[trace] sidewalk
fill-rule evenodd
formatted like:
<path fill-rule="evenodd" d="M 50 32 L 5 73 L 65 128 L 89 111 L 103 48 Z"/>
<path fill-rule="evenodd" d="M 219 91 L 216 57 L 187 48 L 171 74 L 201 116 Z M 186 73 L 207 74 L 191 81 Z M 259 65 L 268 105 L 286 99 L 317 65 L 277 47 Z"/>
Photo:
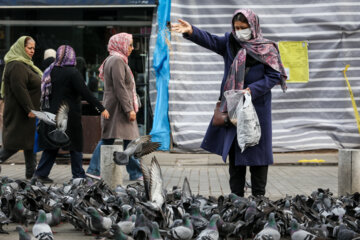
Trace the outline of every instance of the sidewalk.
<path fill-rule="evenodd" d="M 315 153 L 293 153 L 275 154 L 275 164 L 269 167 L 267 190 L 266 196 L 273 200 L 285 197 L 287 195 L 294 196 L 298 194 L 303 194 L 307 196 L 313 191 L 319 188 L 330 189 L 336 198 L 338 192 L 337 171 L 337 152 Z M 171 190 L 173 186 L 177 186 L 182 187 L 184 178 L 187 177 L 193 194 L 200 194 L 206 196 L 212 195 L 215 196 L 230 194 L 229 181 L 228 165 L 223 162 L 220 157 L 212 154 L 184 154 L 161 152 L 157 152 L 147 157 L 143 160 L 148 162 L 154 154 L 157 158 L 161 167 L 164 180 L 164 185 L 167 190 Z M 16 179 L 23 179 L 25 174 L 25 167 L 22 153 L 18 153 L 5 163 L 1 165 L 2 169 L 0 176 L 6 176 Z M 68 222 L 52 229 L 56 232 L 54 236 L 55 240 L 86 240 L 95 239 L 95 236 L 85 236 L 82 232 L 78 231 Z M 63 164 L 69 161 L 58 159 L 56 164 L 51 171 L 50 178 L 54 179 L 55 184 L 63 184 L 71 179 L 71 171 L 70 164 Z M 11 233 L 7 235 L 0 234 L 0 240 L 9 240 L 18 239 L 18 235 L 15 230 L 16 224 L 11 224 L 3 228 Z M 313 159 L 323 160 L 325 162 L 301 164 L 297 162 L 300 160 L 314 160 Z M 123 177 L 125 186 L 131 182 L 126 171 Z M 32 224 L 27 228 L 31 233 Z M 251 194 L 251 190 L 247 190 L 247 196 Z M 84 169 L 86 170 L 88 165 L 84 163 Z M 91 157 L 85 154 L 85 158 Z"/>

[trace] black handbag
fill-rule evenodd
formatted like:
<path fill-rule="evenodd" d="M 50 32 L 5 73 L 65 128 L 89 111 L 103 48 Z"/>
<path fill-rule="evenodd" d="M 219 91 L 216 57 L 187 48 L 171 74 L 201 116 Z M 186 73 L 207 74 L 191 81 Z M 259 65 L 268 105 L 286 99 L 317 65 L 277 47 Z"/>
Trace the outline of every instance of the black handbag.
<path fill-rule="evenodd" d="M 65 148 L 69 146 L 71 142 L 68 136 L 58 131 L 53 132 L 56 128 L 55 126 L 49 125 L 42 121 L 40 121 L 37 127 L 37 129 L 39 137 L 39 147 L 43 149 L 52 149 Z M 60 134 L 61 136 L 58 135 Z"/>

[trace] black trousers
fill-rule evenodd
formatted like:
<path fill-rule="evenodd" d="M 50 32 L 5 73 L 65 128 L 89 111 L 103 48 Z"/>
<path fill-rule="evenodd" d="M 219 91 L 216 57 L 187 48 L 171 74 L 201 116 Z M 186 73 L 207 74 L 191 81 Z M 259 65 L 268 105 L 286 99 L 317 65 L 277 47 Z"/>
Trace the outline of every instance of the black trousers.
<path fill-rule="evenodd" d="M 35 171 L 36 165 L 37 164 L 36 159 L 36 154 L 32 152 L 34 151 L 32 149 L 30 150 L 24 150 L 24 154 L 26 170 L 25 175 L 28 179 L 32 177 Z M 19 151 L 20 150 L 13 150 L 2 148 L 0 150 L 0 163 L 3 163 L 13 155 Z"/>
<path fill-rule="evenodd" d="M 231 148 L 229 154 L 229 166 L 230 182 L 229 180 L 231 192 L 239 196 L 244 197 L 244 190 L 246 178 L 246 170 L 247 166 L 235 166 L 235 147 L 236 141 Z M 265 195 L 265 189 L 267 181 L 268 165 L 263 166 L 250 166 L 251 179 L 251 183 L 252 195 L 255 196 Z"/>

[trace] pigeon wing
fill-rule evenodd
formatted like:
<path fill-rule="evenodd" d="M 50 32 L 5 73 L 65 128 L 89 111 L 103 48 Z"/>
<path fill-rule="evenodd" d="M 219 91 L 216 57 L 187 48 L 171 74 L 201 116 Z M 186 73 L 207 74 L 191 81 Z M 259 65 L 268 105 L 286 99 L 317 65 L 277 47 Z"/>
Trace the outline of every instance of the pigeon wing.
<path fill-rule="evenodd" d="M 135 158 L 139 158 L 146 155 L 151 153 L 155 151 L 159 148 L 161 144 L 158 142 L 150 142 L 146 143 L 143 143 L 141 146 L 141 148 L 138 148 L 139 151 L 136 151 L 134 155 Z"/>
<path fill-rule="evenodd" d="M 56 125 L 56 121 L 55 119 L 56 115 L 52 113 L 48 112 L 42 111 L 31 110 L 31 111 L 38 119 L 43 121 L 47 124 L 52 125 Z"/>
<path fill-rule="evenodd" d="M 65 132 L 67 128 L 68 115 L 69 109 L 69 105 L 66 103 L 64 103 L 60 106 L 55 118 L 56 122 L 57 128 L 63 132 Z"/>
<path fill-rule="evenodd" d="M 143 176 L 143 181 L 144 183 L 145 193 L 148 201 L 149 200 L 151 199 L 150 192 L 150 171 L 149 169 L 143 161 L 140 161 L 140 165 Z"/>
<path fill-rule="evenodd" d="M 151 163 L 150 172 L 150 201 L 157 203 L 157 205 L 161 208 L 165 200 L 164 198 L 163 185 L 163 179 L 160 166 L 155 156 L 152 159 Z"/>

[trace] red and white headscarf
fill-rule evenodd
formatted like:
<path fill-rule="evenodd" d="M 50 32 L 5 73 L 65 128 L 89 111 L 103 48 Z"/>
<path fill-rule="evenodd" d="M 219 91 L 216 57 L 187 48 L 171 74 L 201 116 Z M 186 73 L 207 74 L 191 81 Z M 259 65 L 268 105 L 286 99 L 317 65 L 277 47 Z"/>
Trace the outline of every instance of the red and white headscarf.
<path fill-rule="evenodd" d="M 128 65 L 128 53 L 130 45 L 132 41 L 132 35 L 127 33 L 118 33 L 120 34 L 113 35 L 109 40 L 108 45 L 108 49 L 109 55 L 103 62 L 99 68 L 99 76 L 102 81 L 104 81 L 104 64 L 110 56 L 119 56 L 126 64 L 126 66 L 131 74 L 131 80 L 132 80 L 134 84 L 133 93 L 133 101 L 134 111 L 138 113 L 138 101 L 136 91 L 136 86 L 135 82 L 134 77 L 130 68 Z"/>

